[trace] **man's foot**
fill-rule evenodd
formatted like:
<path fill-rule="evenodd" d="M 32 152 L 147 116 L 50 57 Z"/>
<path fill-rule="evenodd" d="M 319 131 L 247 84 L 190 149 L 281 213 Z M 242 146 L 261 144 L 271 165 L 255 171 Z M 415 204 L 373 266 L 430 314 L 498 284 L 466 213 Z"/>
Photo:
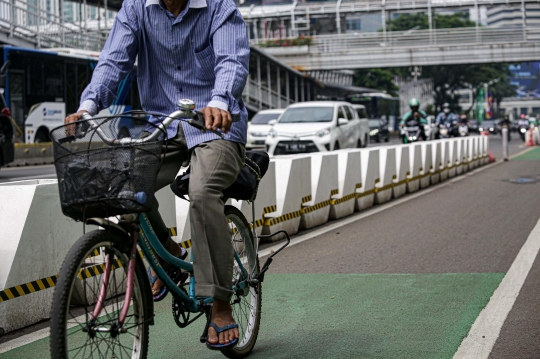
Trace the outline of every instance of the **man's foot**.
<path fill-rule="evenodd" d="M 229 302 L 214 299 L 211 322 L 220 327 L 225 327 L 236 323 L 232 315 L 232 308 Z M 228 344 L 239 337 L 239 333 L 238 328 L 234 328 L 217 333 L 216 329 L 211 326 L 208 330 L 208 343 L 212 345 L 219 344 Z"/>
<path fill-rule="evenodd" d="M 171 240 L 170 240 L 168 245 L 166 247 L 167 251 L 177 258 L 184 259 L 187 255 L 187 251 L 183 248 L 179 246 L 179 244 Z M 156 298 L 163 290 L 164 283 L 158 278 L 152 283 L 151 281 L 152 287 L 152 293 L 154 297 L 154 301 Z M 155 273 L 151 267 L 149 267 L 149 278 L 156 277 Z M 169 264 L 160 258 L 158 260 L 163 267 Z M 162 300 L 161 296 L 156 300 Z M 164 293 L 163 296 L 164 297 L 166 293 Z"/>

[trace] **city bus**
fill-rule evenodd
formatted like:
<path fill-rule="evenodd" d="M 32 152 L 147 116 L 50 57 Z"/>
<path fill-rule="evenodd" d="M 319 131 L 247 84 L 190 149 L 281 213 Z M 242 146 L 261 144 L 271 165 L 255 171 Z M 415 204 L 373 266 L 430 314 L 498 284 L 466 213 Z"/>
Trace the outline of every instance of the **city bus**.
<path fill-rule="evenodd" d="M 368 118 L 383 119 L 387 121 L 392 128 L 396 128 L 397 121 L 400 119 L 400 102 L 399 98 L 393 97 L 385 93 L 361 93 L 357 94 L 348 94 L 346 97 L 346 101 L 354 104 L 360 104 L 365 106 Z"/>
<path fill-rule="evenodd" d="M 76 112 L 83 91 L 90 81 L 93 71 L 97 64 L 99 53 L 80 50 L 64 49 L 37 50 L 10 46 L 0 46 L 4 54 L 0 58 L 1 62 L 0 87 L 8 109 L 17 127 L 21 129 L 23 136 L 19 141 L 29 143 L 50 141 L 49 133 L 53 128 L 62 125 L 67 114 Z M 119 86 L 119 93 L 113 105 L 109 108 L 102 111 L 99 115 L 110 115 L 119 114 L 132 109 L 140 109 L 140 103 L 136 79 L 136 72 L 134 68 Z"/>

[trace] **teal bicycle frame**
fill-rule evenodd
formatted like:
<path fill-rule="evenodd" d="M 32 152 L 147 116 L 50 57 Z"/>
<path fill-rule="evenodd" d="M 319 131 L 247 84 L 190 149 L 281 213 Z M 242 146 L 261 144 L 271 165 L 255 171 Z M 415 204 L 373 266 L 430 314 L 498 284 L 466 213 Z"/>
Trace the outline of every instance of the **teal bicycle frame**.
<path fill-rule="evenodd" d="M 184 305 L 190 312 L 197 313 L 202 311 L 201 304 L 209 304 L 213 302 L 213 297 L 207 297 L 197 298 L 195 291 L 195 278 L 193 275 L 193 263 L 178 258 L 169 253 L 157 237 L 151 226 L 147 216 L 144 213 L 138 216 L 140 222 L 138 238 L 138 243 L 145 257 L 154 271 L 163 282 L 169 289 L 173 295 L 181 300 Z M 156 254 L 163 259 L 172 265 L 190 273 L 190 278 L 188 295 L 182 290 L 172 281 L 158 261 Z M 235 260 L 245 278 L 232 288 L 235 292 L 239 289 L 247 288 L 249 276 L 238 254 L 235 249 L 234 254 Z M 192 253 L 189 260 L 193 261 Z"/>

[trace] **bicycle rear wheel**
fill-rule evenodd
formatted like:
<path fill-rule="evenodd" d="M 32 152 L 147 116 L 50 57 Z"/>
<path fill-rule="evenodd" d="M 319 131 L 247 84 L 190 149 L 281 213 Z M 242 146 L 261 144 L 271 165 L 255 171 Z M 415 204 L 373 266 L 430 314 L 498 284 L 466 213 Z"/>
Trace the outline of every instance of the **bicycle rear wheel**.
<path fill-rule="evenodd" d="M 223 349 L 221 353 L 230 358 L 243 358 L 249 355 L 252 351 L 256 342 L 259 330 L 261 316 L 262 298 L 262 289 L 260 281 L 257 285 L 250 286 L 245 289 L 234 294 L 231 300 L 231 304 L 233 309 L 233 315 L 239 327 L 239 337 L 238 344 L 231 348 Z M 251 277 L 259 273 L 259 262 L 255 251 L 253 235 L 250 226 L 242 212 L 233 206 L 225 206 L 225 212 L 232 234 L 231 241 L 234 248 L 238 254 L 244 267 Z M 233 285 L 245 279 L 240 270 L 235 260 L 233 271 Z"/>
<path fill-rule="evenodd" d="M 152 317 L 151 291 L 141 258 L 137 255 L 133 288 L 132 302 L 121 330 L 117 327 L 123 304 L 126 285 L 130 243 L 129 236 L 103 230 L 96 230 L 86 234 L 75 243 L 69 252 L 61 268 L 54 295 L 51 313 L 51 326 L 50 349 L 52 358 L 59 359 L 92 358 L 123 358 L 146 359 L 148 347 L 149 323 Z M 90 321 L 97 301 L 103 281 L 106 255 L 112 256 L 113 267 L 107 287 L 107 297 L 100 315 L 95 322 Z"/>

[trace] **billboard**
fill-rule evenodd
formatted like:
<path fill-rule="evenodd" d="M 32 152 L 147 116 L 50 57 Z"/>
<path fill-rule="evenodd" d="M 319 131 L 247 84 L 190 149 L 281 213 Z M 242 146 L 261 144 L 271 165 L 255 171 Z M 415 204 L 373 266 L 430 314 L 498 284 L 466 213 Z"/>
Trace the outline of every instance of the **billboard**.
<path fill-rule="evenodd" d="M 525 62 L 517 64 L 511 65 L 510 64 L 509 69 L 511 73 L 510 79 L 511 83 L 517 87 L 516 92 L 516 97 L 529 97 L 540 98 L 540 62 Z"/>

